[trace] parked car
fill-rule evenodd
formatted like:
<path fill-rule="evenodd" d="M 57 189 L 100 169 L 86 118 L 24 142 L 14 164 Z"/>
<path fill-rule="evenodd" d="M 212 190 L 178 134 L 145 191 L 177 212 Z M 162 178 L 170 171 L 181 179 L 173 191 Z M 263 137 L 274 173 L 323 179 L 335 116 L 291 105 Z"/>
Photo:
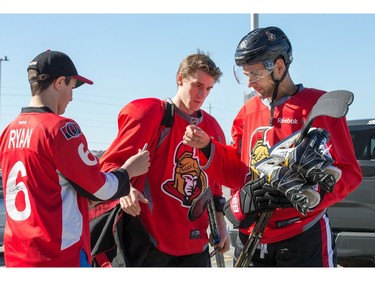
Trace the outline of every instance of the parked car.
<path fill-rule="evenodd" d="M 345 266 L 375 266 L 375 119 L 348 120 L 348 125 L 354 146 L 355 154 L 361 168 L 363 179 L 360 185 L 355 191 L 351 193 L 343 200 L 337 203 L 328 209 L 328 215 L 330 219 L 332 229 L 335 235 L 336 251 L 338 260 L 338 264 Z"/>
<path fill-rule="evenodd" d="M 343 200 L 328 208 L 328 212 L 335 241 L 335 249 L 338 265 L 346 267 L 375 266 L 375 119 L 362 119 L 358 120 L 349 120 L 347 121 L 354 147 L 356 157 L 361 168 L 363 179 L 359 187 L 351 193 Z M 238 230 L 229 227 L 229 231 L 232 245 L 234 247 L 237 240 Z"/>
<path fill-rule="evenodd" d="M 1 169 L 0 172 L 0 246 L 3 246 L 3 240 L 5 224 L 6 217 L 5 216 L 5 211 L 3 193 L 2 175 Z"/>

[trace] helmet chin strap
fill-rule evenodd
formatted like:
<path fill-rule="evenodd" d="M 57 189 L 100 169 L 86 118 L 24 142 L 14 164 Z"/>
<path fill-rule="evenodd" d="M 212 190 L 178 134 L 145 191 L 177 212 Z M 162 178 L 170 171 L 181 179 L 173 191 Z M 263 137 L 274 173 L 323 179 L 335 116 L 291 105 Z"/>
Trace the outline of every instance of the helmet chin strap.
<path fill-rule="evenodd" d="M 279 84 L 283 81 L 286 76 L 288 72 L 288 68 L 286 68 L 283 74 L 283 75 L 280 80 L 276 80 L 274 77 L 274 72 L 271 73 L 271 76 L 275 84 L 273 93 L 271 103 L 270 102 L 271 109 L 270 114 L 271 112 L 270 121 L 270 126 L 273 126 L 274 113 L 275 103 L 276 103 L 276 99 L 278 92 Z"/>

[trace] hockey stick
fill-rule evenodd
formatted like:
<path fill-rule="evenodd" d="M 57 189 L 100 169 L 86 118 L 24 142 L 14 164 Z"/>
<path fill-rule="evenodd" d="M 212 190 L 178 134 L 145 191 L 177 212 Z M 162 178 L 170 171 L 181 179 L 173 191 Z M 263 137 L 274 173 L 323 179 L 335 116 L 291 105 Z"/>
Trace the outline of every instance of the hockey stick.
<path fill-rule="evenodd" d="M 258 245 L 260 240 L 262 237 L 264 230 L 267 225 L 269 220 L 272 215 L 273 211 L 268 211 L 261 214 L 254 228 L 244 246 L 238 258 L 234 267 L 248 267 Z"/>
<path fill-rule="evenodd" d="M 217 244 L 220 242 L 220 236 L 217 223 L 216 212 L 213 200 L 212 194 L 211 193 L 211 197 L 208 203 L 207 207 L 209 222 L 210 227 L 210 231 L 211 231 L 214 243 Z M 224 255 L 223 254 L 218 252 L 219 248 L 216 247 L 214 251 L 210 254 L 211 258 L 214 254 L 216 259 L 217 265 L 217 267 L 225 267 Z"/>
<path fill-rule="evenodd" d="M 193 221 L 203 214 L 203 213 L 207 207 L 210 230 L 212 235 L 213 243 L 218 244 L 221 240 L 218 228 L 215 206 L 214 205 L 212 192 L 210 187 L 207 187 L 194 201 L 188 212 L 188 217 L 190 221 Z M 210 254 L 211 259 L 214 255 L 217 263 L 217 267 L 225 267 L 225 263 L 223 254 L 218 252 L 219 248 L 215 247 L 215 248 Z"/>
<path fill-rule="evenodd" d="M 313 107 L 301 129 L 286 139 L 276 144 L 270 151 L 270 156 L 272 156 L 272 151 L 282 148 L 286 148 L 298 145 L 305 138 L 309 131 L 315 118 L 322 116 L 327 116 L 335 118 L 341 118 L 347 114 L 349 106 L 353 101 L 354 97 L 352 92 L 343 90 L 334 91 L 328 92 L 321 96 Z M 261 214 L 254 228 L 244 246 L 234 267 L 247 267 L 250 263 L 257 247 L 263 235 L 263 233 L 274 211 L 266 211 Z"/>

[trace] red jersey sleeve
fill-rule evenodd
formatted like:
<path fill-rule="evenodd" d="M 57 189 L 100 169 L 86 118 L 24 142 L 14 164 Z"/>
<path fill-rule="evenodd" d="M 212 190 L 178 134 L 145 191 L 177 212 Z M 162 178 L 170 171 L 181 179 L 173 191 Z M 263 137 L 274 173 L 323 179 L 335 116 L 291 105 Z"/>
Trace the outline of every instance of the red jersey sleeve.
<path fill-rule="evenodd" d="M 100 162 L 102 170 L 107 171 L 112 170 L 120 166 L 130 157 L 137 153 L 139 148 L 141 150 L 145 143 L 148 143 L 148 150 L 152 153 L 155 149 L 157 142 L 155 136 L 158 134 L 164 112 L 164 107 L 160 100 L 155 98 L 146 98 L 132 101 L 125 106 L 120 112 L 118 116 L 118 134 L 112 143 L 102 156 Z"/>
<path fill-rule="evenodd" d="M 227 145 L 214 139 L 212 141 L 211 154 L 208 163 L 208 170 L 213 170 L 217 180 L 223 185 L 233 189 L 237 189 L 243 186 L 246 175 L 249 171 L 248 165 L 241 160 L 241 155 L 243 131 L 242 121 L 245 111 L 244 106 L 239 112 L 233 122 L 232 131 L 232 136 L 233 142 L 231 145 Z M 226 175 L 232 175 L 229 177 Z"/>
<path fill-rule="evenodd" d="M 321 127 L 326 129 L 330 134 L 330 140 L 327 146 L 331 146 L 330 151 L 331 156 L 335 161 L 333 165 L 341 170 L 341 177 L 335 185 L 332 193 L 325 193 L 323 200 L 317 207 L 318 210 L 326 208 L 343 199 L 351 192 L 358 187 L 362 179 L 362 174 L 357 160 L 355 156 L 354 149 L 349 130 L 347 126 L 346 117 L 337 119 L 330 117 L 322 117 L 316 119 L 315 127 Z"/>
<path fill-rule="evenodd" d="M 47 139 L 50 143 L 48 146 L 52 153 L 58 172 L 72 182 L 74 187 L 84 196 L 91 199 L 107 200 L 114 197 L 118 198 L 122 195 L 128 194 L 129 190 L 129 179 L 126 172 L 126 177 L 120 179 L 114 173 L 107 174 L 100 171 L 99 161 L 97 157 L 91 153 L 88 147 L 87 141 L 78 124 L 73 120 L 64 118 L 55 126 L 52 133 L 56 136 Z"/>

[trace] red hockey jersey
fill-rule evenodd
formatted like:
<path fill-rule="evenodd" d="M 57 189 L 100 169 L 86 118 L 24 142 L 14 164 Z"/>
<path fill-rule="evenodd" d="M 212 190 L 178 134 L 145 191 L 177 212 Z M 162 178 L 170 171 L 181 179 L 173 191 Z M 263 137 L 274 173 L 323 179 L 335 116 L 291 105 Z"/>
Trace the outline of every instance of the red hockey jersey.
<path fill-rule="evenodd" d="M 203 171 L 199 162 L 198 155 L 199 151 L 183 144 L 182 139 L 187 125 L 196 124 L 211 135 L 218 143 L 225 143 L 224 133 L 215 119 L 203 110 L 199 111 L 200 116 L 196 117 L 189 116 L 176 109 L 173 120 L 173 124 L 169 129 L 161 125 L 164 114 L 164 101 L 154 98 L 146 98 L 133 101 L 126 105 L 119 114 L 118 121 L 118 135 L 109 148 L 103 155 L 100 160 L 104 171 L 109 171 L 118 167 L 122 161 L 134 153 L 146 143 L 148 142 L 151 160 L 151 165 L 147 176 L 138 177 L 134 182 L 134 186 L 143 193 L 145 197 L 149 200 L 149 204 L 140 203 L 142 209 L 140 217 L 157 248 L 165 253 L 178 256 L 202 252 L 208 245 L 207 229 L 208 225 L 208 218 L 206 212 L 200 217 L 194 221 L 189 221 L 188 212 L 193 200 L 198 197 L 205 188 L 212 188 L 214 195 L 222 195 L 222 190 L 212 175 Z"/>
<path fill-rule="evenodd" d="M 316 89 L 306 88 L 276 105 L 274 114 L 273 126 L 269 126 L 270 116 L 270 108 L 257 96 L 251 98 L 240 110 L 233 123 L 232 132 L 233 146 L 227 147 L 213 141 L 214 145 L 213 155 L 207 165 L 209 170 L 213 170 L 217 178 L 222 184 L 235 189 L 242 187 L 245 182 L 258 177 L 254 164 L 268 156 L 270 147 L 300 129 L 317 100 L 324 92 Z M 325 128 L 330 134 L 330 153 L 335 161 L 334 165 L 342 171 L 341 179 L 336 183 L 333 193 L 326 193 L 322 201 L 314 210 L 303 216 L 295 208 L 279 209 L 275 210 L 264 233 L 261 243 L 271 243 L 287 239 L 302 232 L 319 219 L 326 208 L 341 200 L 357 187 L 361 181 L 361 171 L 355 156 L 353 146 L 345 117 L 337 119 L 330 117 L 318 117 L 313 123 L 313 127 Z M 248 235 L 253 228 L 240 230 Z"/>
<path fill-rule="evenodd" d="M 65 118 L 55 114 L 48 108 L 30 108 L 22 108 L 22 113 L 12 122 L 8 126 L 1 135 L 0 144 L 0 167 L 2 168 L 6 211 L 6 224 L 4 238 L 4 253 L 6 266 L 28 267 L 80 267 L 80 250 L 84 250 L 91 262 L 88 211 L 88 198 L 94 200 L 104 200 L 116 198 L 128 194 L 129 190 L 129 180 L 126 171 L 107 174 L 100 171 L 98 160 L 88 149 L 87 141 L 77 123 L 70 119 Z"/>

